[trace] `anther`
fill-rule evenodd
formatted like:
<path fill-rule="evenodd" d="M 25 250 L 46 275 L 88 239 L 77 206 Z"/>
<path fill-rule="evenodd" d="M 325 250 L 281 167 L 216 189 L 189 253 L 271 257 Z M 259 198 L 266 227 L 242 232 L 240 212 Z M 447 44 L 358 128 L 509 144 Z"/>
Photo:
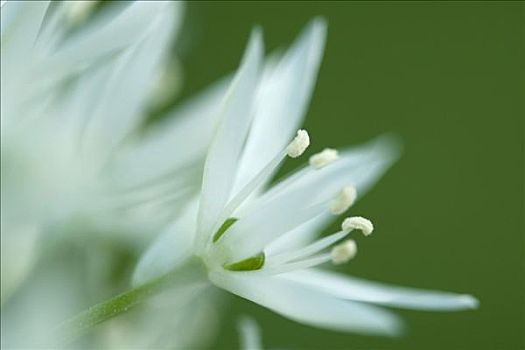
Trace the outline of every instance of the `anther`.
<path fill-rule="evenodd" d="M 310 157 L 309 162 L 310 165 L 316 169 L 319 169 L 333 162 L 338 159 L 338 151 L 334 149 L 329 148 L 325 148 L 323 151 L 316 154 Z"/>
<path fill-rule="evenodd" d="M 357 216 L 355 217 L 349 217 L 344 220 L 342 224 L 342 229 L 346 231 L 347 230 L 357 229 L 362 231 L 362 233 L 366 236 L 370 235 L 373 231 L 374 227 L 371 221 L 367 219 L 362 217 Z"/>
<path fill-rule="evenodd" d="M 337 265 L 345 263 L 354 258 L 357 253 L 357 246 L 354 240 L 346 240 L 346 241 L 332 248 L 331 253 L 330 252 L 332 263 Z"/>
<path fill-rule="evenodd" d="M 66 18 L 71 25 L 76 25 L 80 24 L 86 20 L 93 12 L 96 9 L 97 1 L 75 1 L 71 2 L 67 2 Z"/>
<path fill-rule="evenodd" d="M 350 186 L 345 186 L 341 191 L 333 200 L 331 204 L 330 210 L 332 214 L 337 215 L 341 214 L 346 211 L 349 207 L 353 205 L 357 196 L 357 193 L 354 187 Z"/>
<path fill-rule="evenodd" d="M 310 142 L 309 136 L 306 130 L 300 129 L 295 137 L 286 148 L 287 155 L 292 158 L 296 158 L 303 154 L 307 147 L 309 146 Z"/>

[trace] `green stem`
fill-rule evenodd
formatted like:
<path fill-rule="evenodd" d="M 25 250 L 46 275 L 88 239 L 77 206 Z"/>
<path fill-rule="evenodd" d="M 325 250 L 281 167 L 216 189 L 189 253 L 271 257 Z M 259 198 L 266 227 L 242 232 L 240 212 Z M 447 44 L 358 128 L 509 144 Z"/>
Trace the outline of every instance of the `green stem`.
<path fill-rule="evenodd" d="M 61 324 L 58 328 L 58 333 L 65 343 L 69 343 L 84 334 L 96 325 L 128 311 L 139 305 L 152 296 L 158 293 L 174 283 L 190 283 L 202 278 L 203 267 L 201 263 L 195 259 L 189 259 L 186 263 L 155 279 L 93 306 Z"/>

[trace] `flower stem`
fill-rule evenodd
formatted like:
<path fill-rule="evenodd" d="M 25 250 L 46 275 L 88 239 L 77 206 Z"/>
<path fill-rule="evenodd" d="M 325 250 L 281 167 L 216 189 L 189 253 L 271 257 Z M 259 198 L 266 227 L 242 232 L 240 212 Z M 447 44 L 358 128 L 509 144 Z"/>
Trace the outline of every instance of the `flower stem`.
<path fill-rule="evenodd" d="M 202 272 L 202 268 L 201 263 L 194 258 L 181 265 L 161 276 L 137 287 L 122 293 L 110 299 L 95 305 L 71 318 L 60 325 L 57 330 L 59 336 L 65 344 L 73 341 L 90 330 L 94 326 L 126 312 L 139 305 L 147 299 L 163 290 L 168 286 L 175 283 L 191 283 L 203 276 L 198 271 Z"/>

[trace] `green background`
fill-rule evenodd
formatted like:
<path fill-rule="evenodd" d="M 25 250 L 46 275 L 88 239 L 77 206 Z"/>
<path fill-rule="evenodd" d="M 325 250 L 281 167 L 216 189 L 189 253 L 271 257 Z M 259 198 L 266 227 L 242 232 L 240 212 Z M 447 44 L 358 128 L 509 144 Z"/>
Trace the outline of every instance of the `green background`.
<path fill-rule="evenodd" d="M 183 33 L 177 47 L 183 64 L 185 77 L 183 96 L 188 96 L 233 70 L 238 63 L 251 28 L 257 23 L 263 27 L 268 50 L 287 46 L 312 16 L 323 15 L 329 24 L 326 52 L 305 125 L 313 137 L 313 151 L 327 146 L 340 147 L 360 143 L 384 132 L 394 132 L 403 138 L 405 149 L 402 159 L 373 190 L 354 207 L 353 213 L 371 217 L 376 225 L 376 234 L 368 240 L 359 239 L 360 252 L 357 258 L 341 270 L 357 276 L 404 285 L 472 293 L 482 301 L 478 311 L 451 313 L 399 311 L 408 323 L 409 333 L 400 339 L 375 338 L 319 330 L 299 325 L 248 302 L 235 297 L 214 348 L 237 348 L 238 336 L 233 325 L 239 313 L 253 314 L 262 327 L 265 347 L 274 348 L 477 349 L 525 349 L 524 188 L 524 18 L 525 6 L 519 2 L 215 2 L 188 3 Z"/>

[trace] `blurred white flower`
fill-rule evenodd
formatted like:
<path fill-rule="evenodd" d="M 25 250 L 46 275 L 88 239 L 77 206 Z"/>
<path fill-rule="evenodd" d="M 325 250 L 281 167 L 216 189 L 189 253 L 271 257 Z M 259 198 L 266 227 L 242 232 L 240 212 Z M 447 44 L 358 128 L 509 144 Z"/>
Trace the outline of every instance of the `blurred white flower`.
<path fill-rule="evenodd" d="M 140 247 L 152 238 L 147 235 L 175 219 L 178 211 L 200 188 L 200 175 L 214 126 L 215 113 L 211 112 L 220 100 L 226 87 L 225 83 L 216 84 L 169 113 L 158 123 L 142 129 L 149 105 L 165 89 L 166 67 L 171 69 L 170 44 L 176 36 L 182 20 L 183 6 L 180 2 L 150 1 L 114 2 L 90 18 L 94 2 L 60 1 L 2 1 L 1 22 L 1 259 L 2 325 L 2 344 L 9 346 L 35 346 L 32 341 L 50 335 L 50 329 L 87 302 L 73 299 L 90 293 L 81 290 L 76 275 L 88 280 L 93 274 L 81 274 L 94 265 L 96 278 L 102 280 L 109 275 L 107 262 L 119 259 L 99 249 L 91 249 L 86 262 L 81 255 L 73 265 L 69 259 L 58 266 L 46 261 L 36 264 L 46 244 L 56 246 L 56 237 L 71 236 L 78 231 L 87 232 L 91 238 L 100 232 L 105 234 L 100 241 L 117 240 Z M 40 269 L 19 298 L 10 298 L 35 267 Z M 41 316 L 28 323 L 23 317 L 39 310 Z M 192 150 L 185 149 L 191 133 Z M 55 278 L 69 281 L 58 284 L 52 282 Z M 91 286 L 95 291 L 99 285 Z"/>
<path fill-rule="evenodd" d="M 178 208 L 200 188 L 200 174 L 206 150 L 212 135 L 214 114 L 210 112 L 222 94 L 223 83 L 214 86 L 170 113 L 162 122 L 154 125 L 138 136 L 137 129 L 145 119 L 148 103 L 160 90 L 154 77 L 163 77 L 163 67 L 169 67 L 168 55 L 169 45 L 180 26 L 183 7 L 180 2 L 116 2 L 82 26 L 73 27 L 82 16 L 83 21 L 93 7 L 82 2 L 9 1 L 2 4 L 1 51 L 1 152 L 2 186 L 1 190 L 2 272 L 2 300 L 17 286 L 32 265 L 41 245 L 39 239 L 50 226 L 56 231 L 67 222 L 76 221 L 93 235 L 97 228 L 118 235 L 134 244 L 149 240 L 147 233 L 156 230 L 175 218 Z M 190 132 L 192 136 L 192 150 L 184 150 Z M 73 231 L 75 227 L 70 226 L 63 231 Z"/>
<path fill-rule="evenodd" d="M 360 217 L 352 217 L 343 222 L 341 231 L 316 241 L 314 237 L 334 216 L 343 213 L 352 205 L 357 192 L 362 195 L 398 157 L 398 145 L 390 137 L 381 137 L 361 147 L 334 154 L 333 150 L 322 152 L 311 159 L 311 164 L 278 183 L 268 187 L 268 183 L 282 161 L 288 156 L 295 158 L 302 154 L 311 141 L 303 129 L 293 138 L 306 109 L 315 80 L 325 40 L 325 23 L 318 18 L 307 27 L 295 45 L 280 59 L 275 58 L 262 70 L 263 45 L 260 31 L 254 31 L 240 67 L 223 101 L 219 124 L 207 155 L 200 197 L 172 227 L 154 243 L 141 260 L 135 272 L 135 283 L 140 284 L 182 265 L 190 259 L 200 260 L 205 268 L 205 278 L 218 287 L 259 304 L 295 321 L 323 328 L 374 334 L 393 335 L 401 331 L 401 321 L 392 313 L 375 305 L 434 310 L 457 310 L 475 308 L 478 302 L 471 296 L 442 292 L 422 291 L 398 287 L 387 287 L 316 269 L 317 265 L 331 261 L 339 263 L 350 260 L 356 253 L 355 241 L 346 242 L 330 250 L 331 246 L 345 237 L 355 228 L 367 235 L 373 230 L 372 222 Z"/>

